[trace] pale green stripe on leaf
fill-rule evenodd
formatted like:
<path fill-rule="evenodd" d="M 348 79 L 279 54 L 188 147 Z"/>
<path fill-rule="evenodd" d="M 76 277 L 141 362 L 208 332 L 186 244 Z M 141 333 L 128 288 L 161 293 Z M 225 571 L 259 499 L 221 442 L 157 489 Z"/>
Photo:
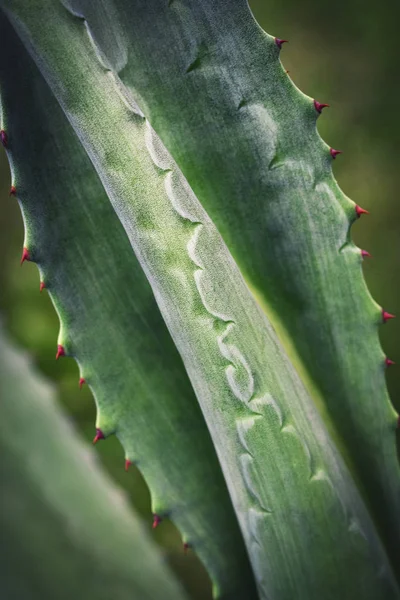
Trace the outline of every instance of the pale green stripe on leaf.
<path fill-rule="evenodd" d="M 105 435 L 115 433 L 123 445 L 126 459 L 137 464 L 151 490 L 152 511 L 162 518 L 170 518 L 205 565 L 211 577 L 216 595 L 227 599 L 256 598 L 254 582 L 242 537 L 210 436 L 181 360 L 161 316 L 148 283 L 90 161 L 50 90 L 18 39 L 9 22 L 2 15 L 1 38 L 4 42 L 4 50 L 0 57 L 2 108 L 2 126 L 8 131 L 8 151 L 17 198 L 20 203 L 25 223 L 25 245 L 37 267 L 60 317 L 59 343 L 63 345 L 68 356 L 73 356 L 79 364 L 80 374 L 93 391 L 98 409 L 97 425 Z M 125 465 L 121 452 L 121 471 Z"/>
<path fill-rule="evenodd" d="M 382 322 L 381 309 L 371 298 L 362 275 L 362 252 L 352 244 L 349 230 L 356 217 L 355 204 L 344 195 L 333 178 L 330 148 L 318 135 L 316 125 L 318 114 L 311 99 L 297 89 L 283 68 L 277 43 L 256 24 L 245 0 L 176 0 L 170 2 L 159 0 L 114 0 L 114 36 L 117 28 L 124 45 L 118 56 L 109 52 L 113 46 L 102 7 L 111 4 L 95 0 L 68 0 L 68 5 L 85 16 L 87 29 L 109 58 L 109 63 L 136 99 L 219 230 L 246 279 L 257 294 L 270 319 L 275 321 L 288 351 L 308 371 L 305 382 L 318 403 L 324 402 L 322 412 L 353 469 L 381 530 L 395 566 L 400 565 L 400 472 L 395 435 L 398 416 L 390 403 L 385 382 L 385 356 L 379 344 L 378 330 Z"/>

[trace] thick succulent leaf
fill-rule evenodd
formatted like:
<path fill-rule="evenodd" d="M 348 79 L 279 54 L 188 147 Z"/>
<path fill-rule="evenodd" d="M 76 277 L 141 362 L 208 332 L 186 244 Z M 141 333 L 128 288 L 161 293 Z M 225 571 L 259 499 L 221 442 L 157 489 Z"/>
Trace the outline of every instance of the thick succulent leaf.
<path fill-rule="evenodd" d="M 378 330 L 383 321 L 382 310 L 371 298 L 362 275 L 362 251 L 352 243 L 349 230 L 357 215 L 355 204 L 344 195 L 333 178 L 331 149 L 322 141 L 315 127 L 321 108 L 294 86 L 279 61 L 279 42 L 262 31 L 255 22 L 245 0 L 223 1 L 114 0 L 112 30 L 107 25 L 111 3 L 88 0 L 67 0 L 66 4 L 84 16 L 90 33 L 103 50 L 104 58 L 133 94 L 220 231 L 242 271 L 299 367 L 304 371 L 305 380 L 361 484 L 383 534 L 394 564 L 400 566 L 400 468 L 396 452 L 395 431 L 398 417 L 389 400 L 385 380 L 386 361 L 378 340 Z"/>
<path fill-rule="evenodd" d="M 261 598 L 355 598 L 395 598 L 399 595 L 378 536 L 342 458 L 333 445 L 313 403 L 284 352 L 269 322 L 254 300 L 218 232 L 199 203 L 172 159 L 112 73 L 106 69 L 81 19 L 67 12 L 61 5 L 45 0 L 29 3 L 3 1 L 19 34 L 36 61 L 90 157 L 149 280 L 160 308 L 184 361 L 210 430 L 256 572 Z M 42 25 L 43 13 L 52 25 L 50 29 Z"/>
<path fill-rule="evenodd" d="M 143 530 L 138 518 L 130 509 L 122 491 L 115 488 L 96 463 L 93 451 L 86 447 L 57 406 L 53 388 L 35 373 L 26 359 L 7 343 L 0 328 L 0 388 L 2 415 L 0 423 L 1 481 L 0 519 L 2 532 L 0 546 L 0 582 L 3 598 L 23 600 L 63 600 L 96 598 L 100 600 L 183 600 L 186 595 L 165 565 L 159 552 Z"/>
<path fill-rule="evenodd" d="M 124 448 L 127 460 L 138 465 L 150 488 L 153 512 L 161 518 L 171 518 L 206 566 L 213 580 L 215 595 L 227 598 L 255 597 L 254 581 L 239 527 L 211 439 L 181 360 L 161 316 L 146 278 L 131 248 L 127 237 L 84 150 L 45 82 L 8 22 L 2 21 L 1 34 L 5 50 L 0 57 L 0 67 L 3 119 L 2 127 L 7 129 L 8 151 L 16 193 L 25 221 L 25 245 L 29 250 L 30 259 L 35 261 L 60 317 L 61 326 L 59 341 L 66 353 L 78 361 L 83 378 L 93 391 L 98 409 L 97 427 L 106 435 L 116 433 Z"/>

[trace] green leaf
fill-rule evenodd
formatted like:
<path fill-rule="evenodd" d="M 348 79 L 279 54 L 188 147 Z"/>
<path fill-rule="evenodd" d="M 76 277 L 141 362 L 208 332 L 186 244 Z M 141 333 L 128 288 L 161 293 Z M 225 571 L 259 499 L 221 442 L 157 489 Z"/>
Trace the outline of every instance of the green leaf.
<path fill-rule="evenodd" d="M 185 542 L 190 544 L 210 573 L 216 596 L 227 598 L 256 597 L 253 577 L 234 511 L 210 436 L 180 358 L 160 314 L 149 285 L 131 249 L 128 239 L 111 206 L 91 163 L 46 84 L 9 24 L 3 16 L 0 34 L 6 51 L 0 55 L 0 70 L 3 116 L 2 127 L 7 129 L 8 151 L 16 193 L 25 222 L 25 245 L 31 259 L 35 261 L 60 318 L 59 344 L 78 361 L 81 376 L 92 389 L 98 409 L 97 426 L 106 436 L 115 432 L 124 447 L 126 459 L 138 466 L 150 488 L 153 513 L 162 519 L 169 518 L 178 526 Z"/>
<path fill-rule="evenodd" d="M 378 523 L 396 569 L 400 564 L 400 470 L 395 437 L 398 416 L 390 403 L 385 382 L 385 359 L 377 333 L 383 321 L 381 308 L 372 300 L 362 276 L 362 251 L 351 242 L 350 228 L 357 216 L 354 203 L 343 194 L 332 175 L 332 159 L 329 146 L 321 140 L 315 125 L 319 114 L 312 99 L 298 91 L 281 65 L 279 45 L 256 24 L 245 0 L 230 2 L 210 0 L 195 1 L 117 0 L 113 3 L 113 28 L 107 28 L 107 3 L 88 0 L 68 0 L 68 5 L 85 17 L 88 31 L 102 49 L 107 61 L 131 92 L 179 166 L 196 195 L 216 225 L 266 314 L 271 320 L 354 473 Z M 117 52 L 113 39 L 121 40 Z"/>
<path fill-rule="evenodd" d="M 162 557 L 144 531 L 137 516 L 130 510 L 123 492 L 115 487 L 96 463 L 94 454 L 81 440 L 56 404 L 54 389 L 36 373 L 26 359 L 7 343 L 0 329 L 0 388 L 2 415 L 0 423 L 1 479 L 1 504 L 0 517 L 2 536 L 0 547 L 0 577 L 3 597 L 8 599 L 39 600 L 67 599 L 86 600 L 90 598 L 124 600 L 183 600 L 186 596 L 181 587 L 163 563 Z"/>
<path fill-rule="evenodd" d="M 101 52 L 96 53 L 84 23 L 53 2 L 1 2 L 12 9 L 10 14 L 19 34 L 36 61 L 90 157 L 150 282 L 160 308 L 183 359 L 209 427 L 234 504 L 257 578 L 261 598 L 355 598 L 398 598 L 398 593 L 380 541 L 348 471 L 333 445 L 313 404 L 282 348 L 269 322 L 254 300 L 219 234 L 173 161 L 115 76 L 99 60 Z M 39 8 L 45 12 L 51 28 L 43 28 Z"/>

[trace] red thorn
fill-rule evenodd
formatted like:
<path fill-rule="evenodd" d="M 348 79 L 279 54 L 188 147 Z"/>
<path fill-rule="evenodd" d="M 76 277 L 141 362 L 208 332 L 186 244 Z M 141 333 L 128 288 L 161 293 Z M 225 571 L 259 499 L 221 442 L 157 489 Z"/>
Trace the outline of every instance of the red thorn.
<path fill-rule="evenodd" d="M 392 314 L 386 311 L 382 310 L 382 314 L 383 322 L 385 323 L 389 320 L 395 318 L 395 315 Z"/>
<path fill-rule="evenodd" d="M 275 38 L 275 42 L 279 49 L 281 49 L 283 44 L 286 43 L 288 43 L 288 40 L 281 39 L 279 38 Z"/>
<path fill-rule="evenodd" d="M 389 366 L 395 365 L 395 362 L 392 360 L 388 358 L 386 358 L 385 361 L 386 367 L 391 367 Z"/>
<path fill-rule="evenodd" d="M 337 155 L 344 153 L 342 151 L 331 148 L 330 151 L 330 153 L 333 159 L 336 159 Z"/>
<path fill-rule="evenodd" d="M 187 553 L 190 548 L 191 547 L 189 543 L 185 542 L 183 545 L 183 550 L 186 555 Z"/>
<path fill-rule="evenodd" d="M 372 256 L 369 252 L 365 250 L 361 250 L 361 254 L 362 258 L 372 258 Z"/>
<path fill-rule="evenodd" d="M 40 294 L 46 287 L 45 282 L 41 281 L 40 284 L 39 288 Z"/>
<path fill-rule="evenodd" d="M 13 184 L 10 188 L 10 190 L 9 195 L 12 196 L 16 196 L 16 188 Z"/>
<path fill-rule="evenodd" d="M 370 214 L 369 211 L 366 210 L 362 208 L 358 205 L 355 205 L 355 211 L 358 218 L 363 214 L 367 214 L 366 215 Z"/>
<path fill-rule="evenodd" d="M 58 345 L 57 347 L 56 360 L 58 360 L 60 356 L 65 356 L 65 350 L 63 346 L 62 345 Z"/>
<path fill-rule="evenodd" d="M 2 144 L 4 148 L 8 148 L 8 138 L 7 134 L 4 130 L 0 130 L 0 139 Z"/>
<path fill-rule="evenodd" d="M 125 471 L 128 472 L 129 468 L 132 463 L 130 460 L 126 459 L 125 462 Z"/>
<path fill-rule="evenodd" d="M 159 515 L 155 514 L 153 516 L 153 521 L 152 528 L 155 529 L 158 527 L 162 520 L 162 519 Z"/>
<path fill-rule="evenodd" d="M 104 439 L 105 439 L 105 437 L 103 433 L 100 429 L 96 428 L 96 434 L 93 440 L 93 444 L 96 444 L 99 440 Z"/>
<path fill-rule="evenodd" d="M 325 108 L 330 106 L 330 105 L 325 103 L 321 103 L 315 100 L 314 101 L 314 106 L 316 110 L 320 115 L 322 111 Z"/>
<path fill-rule="evenodd" d="M 85 378 L 80 377 L 82 378 L 79 379 L 79 388 L 82 389 L 82 387 L 86 382 Z"/>
<path fill-rule="evenodd" d="M 30 259 L 30 255 L 28 249 L 24 247 L 22 253 L 22 255 L 20 263 L 22 265 L 25 261 L 29 261 Z"/>

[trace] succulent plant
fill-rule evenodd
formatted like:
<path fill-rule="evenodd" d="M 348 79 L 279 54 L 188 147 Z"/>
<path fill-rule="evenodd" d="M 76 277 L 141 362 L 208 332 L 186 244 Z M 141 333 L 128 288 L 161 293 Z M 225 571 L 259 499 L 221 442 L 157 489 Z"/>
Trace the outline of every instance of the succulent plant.
<path fill-rule="evenodd" d="M 38 263 L 42 287 L 47 287 L 61 320 L 57 357 L 74 356 L 81 369 L 80 384 L 90 384 L 98 409 L 96 441 L 115 433 L 123 444 L 127 463 L 136 462 L 151 490 L 155 525 L 170 517 L 211 574 L 215 597 L 232 598 L 398 598 L 400 476 L 395 437 L 398 416 L 389 401 L 384 374 L 391 361 L 381 352 L 377 326 L 392 317 L 370 298 L 360 268 L 368 253 L 355 247 L 349 235 L 352 222 L 366 212 L 343 195 L 332 175 L 332 162 L 340 152 L 328 147 L 317 134 L 316 121 L 325 105 L 302 94 L 289 79 L 278 58 L 285 40 L 271 37 L 259 28 L 244 0 L 101 1 L 1 0 L 5 52 L 0 60 L 3 144 L 8 151 L 13 177 L 11 193 L 20 201 L 26 227 L 22 259 Z"/>
<path fill-rule="evenodd" d="M 0 389 L 2 401 L 2 417 L 0 425 L 1 471 L 1 527 L 2 531 L 0 577 L 3 597 L 25 600 L 75 599 L 82 600 L 93 596 L 102 600 L 113 598 L 120 600 L 154 600 L 159 599 L 184 600 L 187 596 L 163 563 L 163 558 L 146 534 L 138 517 L 132 513 L 122 491 L 117 489 L 97 464 L 95 455 L 77 435 L 67 417 L 57 406 L 54 388 L 34 371 L 27 358 L 19 353 L 5 338 L 0 327 Z"/>

